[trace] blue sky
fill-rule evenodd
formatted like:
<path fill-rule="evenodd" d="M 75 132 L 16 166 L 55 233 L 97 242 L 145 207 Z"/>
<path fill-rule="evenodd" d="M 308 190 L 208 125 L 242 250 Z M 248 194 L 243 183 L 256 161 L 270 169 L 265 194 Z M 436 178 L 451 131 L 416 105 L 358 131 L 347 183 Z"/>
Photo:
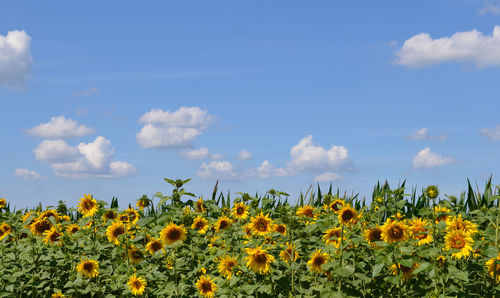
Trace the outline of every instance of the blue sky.
<path fill-rule="evenodd" d="M 498 115 L 500 99 L 500 25 L 500 1 L 464 1 L 379 1 L 375 2 L 334 1 L 273 1 L 149 2 L 140 6 L 116 1 L 89 1 L 77 4 L 62 1 L 40 4 L 4 3 L 0 13 L 0 131 L 0 194 L 19 208 L 34 205 L 40 201 L 46 205 L 62 200 L 74 205 L 86 192 L 106 201 L 117 195 L 122 203 L 132 202 L 143 194 L 171 191 L 162 178 L 193 178 L 187 189 L 208 197 L 216 180 L 223 191 L 259 193 L 273 188 L 288 192 L 294 198 L 316 181 L 326 188 L 332 180 L 335 187 L 369 196 L 376 181 L 388 179 L 392 185 L 407 178 L 409 185 L 420 187 L 437 183 L 444 193 L 458 195 L 466 186 L 467 177 L 481 185 L 491 173 L 498 182 L 496 174 L 500 168 L 500 122 Z"/>

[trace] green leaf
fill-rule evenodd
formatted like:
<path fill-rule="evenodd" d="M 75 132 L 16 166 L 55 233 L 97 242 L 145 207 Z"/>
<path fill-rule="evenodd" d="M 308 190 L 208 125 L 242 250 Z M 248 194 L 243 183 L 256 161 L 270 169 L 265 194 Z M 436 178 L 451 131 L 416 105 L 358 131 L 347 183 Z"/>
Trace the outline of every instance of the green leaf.
<path fill-rule="evenodd" d="M 373 269 L 372 274 L 372 278 L 376 277 L 381 271 L 383 267 L 384 269 L 385 264 L 383 263 L 378 263 L 380 264 L 376 264 Z"/>
<path fill-rule="evenodd" d="M 484 255 L 488 257 L 489 258 L 493 258 L 497 256 L 498 254 L 498 249 L 496 247 L 492 246 L 491 246 L 484 251 Z"/>

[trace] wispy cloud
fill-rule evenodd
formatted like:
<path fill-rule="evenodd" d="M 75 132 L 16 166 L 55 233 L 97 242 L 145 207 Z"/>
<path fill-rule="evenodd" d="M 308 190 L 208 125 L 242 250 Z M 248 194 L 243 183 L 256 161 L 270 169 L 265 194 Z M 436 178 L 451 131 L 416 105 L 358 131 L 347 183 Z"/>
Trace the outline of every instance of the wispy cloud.
<path fill-rule="evenodd" d="M 442 141 L 446 139 L 447 137 L 446 133 L 438 136 L 429 135 L 428 133 L 428 129 L 426 128 L 421 128 L 414 133 L 409 135 L 408 138 L 414 140 L 427 140 Z"/>
<path fill-rule="evenodd" d="M 35 171 L 23 168 L 19 168 L 15 170 L 14 175 L 23 179 L 30 180 L 39 180 L 45 178 L 44 176 L 39 173 Z"/>
<path fill-rule="evenodd" d="M 99 91 L 99 87 L 98 86 L 94 86 L 88 89 L 79 91 L 75 91 L 72 93 L 72 97 L 87 96 L 97 93 Z"/>
<path fill-rule="evenodd" d="M 483 7 L 476 13 L 479 15 L 493 14 L 496 15 L 500 14 L 500 1 L 490 1 L 488 0 L 484 2 Z"/>
<path fill-rule="evenodd" d="M 480 130 L 480 134 L 489 139 L 493 141 L 499 141 L 500 139 L 500 125 L 497 125 L 493 128 L 484 128 Z"/>

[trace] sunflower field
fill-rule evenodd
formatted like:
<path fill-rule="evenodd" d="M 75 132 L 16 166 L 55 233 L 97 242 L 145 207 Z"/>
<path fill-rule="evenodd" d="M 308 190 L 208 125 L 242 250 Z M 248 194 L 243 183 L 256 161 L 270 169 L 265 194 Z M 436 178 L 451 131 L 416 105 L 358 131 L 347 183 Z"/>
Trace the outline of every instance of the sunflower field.
<path fill-rule="evenodd" d="M 386 183 L 377 184 L 368 203 L 357 196 L 331 190 L 323 193 L 318 185 L 293 200 L 284 192 L 270 190 L 263 195 L 240 193 L 233 199 L 218 190 L 217 183 L 210 198 L 203 198 L 184 190 L 188 180 L 164 179 L 174 188 L 169 196 L 158 192 L 153 197 L 143 196 L 133 205 L 120 209 L 116 197 L 109 204 L 85 193 L 76 208 L 68 208 L 62 200 L 58 206 L 11 211 L 9 199 L 0 198 L 0 296 L 5 297 L 244 297 L 449 297 L 475 296 L 484 297 L 500 297 L 500 274 L 499 187 L 492 185 L 490 177 L 483 192 L 470 186 L 458 197 L 440 194 L 437 186 L 430 185 L 417 193 L 417 189 L 407 190 L 404 182 L 394 189 Z"/>

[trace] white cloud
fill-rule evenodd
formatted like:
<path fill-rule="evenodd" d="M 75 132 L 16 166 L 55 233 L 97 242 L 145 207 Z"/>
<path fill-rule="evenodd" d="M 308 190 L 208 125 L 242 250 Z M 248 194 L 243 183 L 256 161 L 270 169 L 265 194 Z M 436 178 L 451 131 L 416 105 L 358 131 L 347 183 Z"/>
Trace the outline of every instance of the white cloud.
<path fill-rule="evenodd" d="M 29 135 L 39 137 L 53 139 L 59 139 L 64 138 L 77 137 L 87 135 L 93 133 L 95 129 L 82 125 L 78 125 L 78 121 L 67 119 L 63 116 L 56 117 L 52 117 L 50 122 L 46 123 L 42 123 L 26 131 Z"/>
<path fill-rule="evenodd" d="M 500 125 L 496 125 L 495 127 L 491 129 L 489 128 L 484 128 L 480 130 L 480 134 L 484 136 L 493 141 L 499 141 L 500 139 Z"/>
<path fill-rule="evenodd" d="M 247 150 L 246 149 L 242 150 L 242 151 L 238 153 L 237 158 L 237 159 L 242 160 L 248 160 L 252 158 L 252 154 Z"/>
<path fill-rule="evenodd" d="M 28 180 L 37 180 L 42 179 L 45 177 L 35 171 L 27 169 L 21 168 L 19 168 L 15 170 L 14 175 L 21 178 Z"/>
<path fill-rule="evenodd" d="M 486 36 L 476 30 L 462 32 L 458 32 L 449 37 L 445 37 L 434 39 L 427 33 L 421 33 L 416 35 L 405 41 L 401 49 L 395 53 L 396 57 L 395 63 L 414 68 L 422 67 L 447 62 L 471 63 L 479 67 L 496 66 L 500 66 L 500 26 L 495 26 L 491 36 Z"/>
<path fill-rule="evenodd" d="M 35 157 L 38 160 L 48 162 L 54 171 L 56 176 L 67 178 L 115 178 L 129 176 L 135 173 L 136 169 L 130 164 L 125 162 L 120 161 L 112 162 L 111 159 L 115 150 L 111 145 L 110 141 L 99 135 L 92 143 L 81 143 L 75 147 L 68 145 L 64 140 L 44 140 L 38 147 L 34 149 Z"/>
<path fill-rule="evenodd" d="M 332 146 L 327 150 L 323 147 L 314 145 L 311 134 L 301 140 L 300 140 L 298 144 L 292 147 L 290 151 L 290 160 L 287 164 L 288 168 L 293 171 L 310 171 L 333 170 L 339 170 L 349 168 L 351 161 L 348 155 L 348 150 L 343 146 Z"/>
<path fill-rule="evenodd" d="M 497 15 L 498 14 L 500 14 L 500 1 L 485 1 L 484 5 L 483 6 L 477 13 L 479 15 L 484 15 L 489 13 Z"/>
<path fill-rule="evenodd" d="M 5 37 L 0 34 L 0 86 L 4 86 L 17 89 L 23 88 L 25 86 L 27 77 L 31 74 L 32 58 L 30 51 L 30 47 L 31 37 L 27 35 L 25 31 L 15 30 L 17 31 L 9 31 Z"/>
<path fill-rule="evenodd" d="M 426 147 L 419 152 L 413 159 L 413 167 L 416 169 L 426 169 L 439 166 L 450 164 L 455 162 L 454 158 L 448 157 L 444 157 L 438 154 L 431 152 L 430 148 Z"/>
<path fill-rule="evenodd" d="M 197 173 L 200 177 L 204 179 L 221 180 L 236 180 L 240 178 L 236 171 L 232 165 L 229 161 L 213 161 L 208 164 L 203 162 Z"/>
<path fill-rule="evenodd" d="M 282 177 L 291 175 L 290 171 L 286 169 L 281 168 L 277 168 L 266 160 L 255 170 L 256 171 L 251 170 L 248 172 L 248 176 L 251 177 L 257 177 L 263 179 L 267 179 L 273 177 Z"/>
<path fill-rule="evenodd" d="M 442 141 L 446 139 L 447 138 L 446 134 L 443 134 L 439 136 L 436 136 L 428 135 L 428 129 L 426 128 L 421 128 L 414 133 L 409 135 L 408 137 L 409 139 L 418 140 L 431 140 Z"/>
<path fill-rule="evenodd" d="M 158 109 L 153 109 L 140 117 L 139 122 L 144 124 L 140 132 L 136 134 L 137 143 L 144 148 L 179 148 L 191 146 L 192 142 L 202 133 L 202 130 L 206 129 L 214 117 L 208 114 L 208 112 L 197 107 L 180 107 L 176 112 L 165 111 Z"/>
<path fill-rule="evenodd" d="M 335 173 L 331 172 L 326 172 L 316 176 L 314 179 L 315 182 L 330 182 L 341 179 L 342 177 L 339 175 Z"/>
<path fill-rule="evenodd" d="M 198 149 L 186 150 L 181 152 L 181 156 L 182 156 L 187 159 L 191 160 L 195 160 L 206 159 L 210 157 L 210 152 L 208 148 L 204 147 Z"/>
<path fill-rule="evenodd" d="M 88 96 L 97 93 L 99 91 L 99 87 L 98 86 L 94 86 L 88 89 L 79 91 L 75 91 L 72 93 L 72 97 L 84 96 Z"/>
<path fill-rule="evenodd" d="M 216 153 L 214 155 L 213 153 L 210 157 L 211 160 L 219 160 L 224 159 L 224 156 L 222 154 Z"/>

